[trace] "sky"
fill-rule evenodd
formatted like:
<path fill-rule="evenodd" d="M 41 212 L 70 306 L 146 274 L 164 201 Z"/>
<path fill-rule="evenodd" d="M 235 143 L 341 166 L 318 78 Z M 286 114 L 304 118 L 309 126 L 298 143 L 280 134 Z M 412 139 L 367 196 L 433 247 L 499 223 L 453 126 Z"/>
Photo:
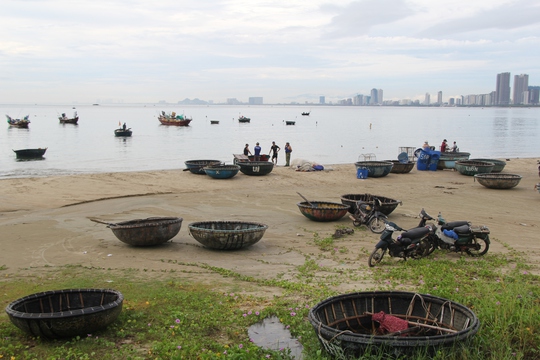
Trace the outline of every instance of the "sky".
<path fill-rule="evenodd" d="M 435 100 L 438 91 L 443 91 L 443 100 L 462 95 L 488 93 L 495 90 L 496 74 L 510 71 L 512 87 L 514 75 L 529 74 L 529 85 L 540 86 L 540 3 L 536 0 L 362 0 L 355 1 L 303 0 L 204 0 L 196 1 L 174 0 L 1 0 L 0 23 L 0 104 L 60 104 L 105 102 L 138 103 L 175 102 L 190 98 L 223 103 L 230 97 L 246 103 L 250 97 L 263 97 L 265 103 L 318 102 L 320 96 L 325 96 L 327 102 L 350 98 L 358 94 L 369 95 L 372 88 L 383 89 L 385 100 L 424 99 L 426 92 Z"/>

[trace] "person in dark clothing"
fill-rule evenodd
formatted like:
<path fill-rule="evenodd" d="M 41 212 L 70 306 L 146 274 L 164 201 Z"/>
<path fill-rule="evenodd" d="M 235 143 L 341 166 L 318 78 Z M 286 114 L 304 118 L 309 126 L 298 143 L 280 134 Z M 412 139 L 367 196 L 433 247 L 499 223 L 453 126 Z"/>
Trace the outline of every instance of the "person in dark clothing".
<path fill-rule="evenodd" d="M 249 144 L 246 144 L 244 149 L 243 152 L 243 153 L 245 156 L 252 155 L 252 154 L 249 148 Z"/>
<path fill-rule="evenodd" d="M 259 142 L 257 142 L 255 147 L 254 148 L 255 153 L 254 154 L 255 161 L 260 161 L 260 157 L 261 147 L 260 148 Z"/>
<path fill-rule="evenodd" d="M 273 163 L 274 161 L 275 165 L 277 165 L 278 155 L 278 151 L 279 153 L 280 147 L 274 143 L 276 142 L 274 141 L 273 140 L 272 145 L 270 151 L 271 155 L 272 154 L 271 158 Z"/>

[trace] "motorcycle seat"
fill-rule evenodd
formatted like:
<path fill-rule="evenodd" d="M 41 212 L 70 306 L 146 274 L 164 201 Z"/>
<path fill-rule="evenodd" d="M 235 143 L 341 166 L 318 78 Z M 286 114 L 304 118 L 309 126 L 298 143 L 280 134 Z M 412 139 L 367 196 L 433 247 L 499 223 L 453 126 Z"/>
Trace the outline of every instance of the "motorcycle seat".
<path fill-rule="evenodd" d="M 441 230 L 451 230 L 457 227 L 459 227 L 465 225 L 469 225 L 469 222 L 467 221 L 452 221 L 454 222 L 449 222 L 441 226 Z"/>
<path fill-rule="evenodd" d="M 420 238 L 429 233 L 430 232 L 429 228 L 425 227 L 417 227 L 419 228 L 414 228 L 407 231 L 401 234 L 402 237 L 405 238 L 415 239 Z"/>
<path fill-rule="evenodd" d="M 453 231 L 459 235 L 468 234 L 470 232 L 470 228 L 468 224 L 460 226 L 454 228 Z"/>

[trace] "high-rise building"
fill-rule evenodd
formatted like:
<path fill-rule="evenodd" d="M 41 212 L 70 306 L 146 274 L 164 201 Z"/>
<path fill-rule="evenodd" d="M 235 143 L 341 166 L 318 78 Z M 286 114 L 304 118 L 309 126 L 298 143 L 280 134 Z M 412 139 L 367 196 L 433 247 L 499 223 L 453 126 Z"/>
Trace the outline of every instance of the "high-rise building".
<path fill-rule="evenodd" d="M 530 86 L 528 87 L 529 97 L 529 104 L 533 104 L 538 105 L 540 102 L 540 86 Z"/>
<path fill-rule="evenodd" d="M 249 104 L 252 105 L 262 105 L 263 103 L 263 97 L 249 97 Z"/>
<path fill-rule="evenodd" d="M 383 104 L 383 91 L 382 89 L 378 89 L 377 92 L 378 104 Z"/>
<path fill-rule="evenodd" d="M 443 104 L 442 99 L 442 91 L 439 91 L 437 95 L 437 101 L 439 105 L 442 105 Z"/>
<path fill-rule="evenodd" d="M 430 105 L 430 95 L 431 94 L 427 93 L 425 95 L 424 105 Z"/>
<path fill-rule="evenodd" d="M 325 104 L 325 96 L 320 96 L 319 99 L 319 104 Z"/>
<path fill-rule="evenodd" d="M 377 89 L 373 88 L 370 93 L 370 99 L 371 97 L 370 105 L 374 105 L 378 104 L 378 94 Z"/>
<path fill-rule="evenodd" d="M 528 96 L 528 74 L 521 74 L 519 75 L 515 75 L 514 77 L 513 96 L 512 101 L 513 99 L 513 104 L 528 104 L 529 97 Z"/>
<path fill-rule="evenodd" d="M 497 74 L 496 91 L 496 101 L 495 105 L 510 105 L 510 72 L 503 73 Z"/>

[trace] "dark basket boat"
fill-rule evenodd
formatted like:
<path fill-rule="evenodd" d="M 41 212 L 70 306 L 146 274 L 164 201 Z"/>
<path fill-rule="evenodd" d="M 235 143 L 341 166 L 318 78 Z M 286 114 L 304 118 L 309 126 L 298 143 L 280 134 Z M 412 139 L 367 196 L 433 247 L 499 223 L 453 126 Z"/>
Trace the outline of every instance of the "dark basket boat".
<path fill-rule="evenodd" d="M 468 308 L 458 303 L 439 297 L 423 294 L 395 291 L 376 291 L 374 292 L 362 292 L 340 295 L 324 300 L 310 310 L 308 318 L 323 348 L 332 356 L 359 356 L 367 352 L 387 352 L 393 355 L 407 354 L 418 348 L 430 351 L 446 346 L 466 344 L 465 340 L 472 338 L 481 326 L 476 315 Z M 386 333 L 372 315 L 380 312 L 407 321 L 407 329 L 392 333 Z"/>
<path fill-rule="evenodd" d="M 391 168 L 390 173 L 394 173 L 401 174 L 409 173 L 414 167 L 416 163 L 412 161 L 408 161 L 404 163 L 403 163 L 398 160 L 385 160 L 385 162 L 389 162 L 393 163 L 393 167 Z"/>
<path fill-rule="evenodd" d="M 318 201 L 311 201 L 305 202 L 296 203 L 301 213 L 310 220 L 322 222 L 336 221 L 342 218 L 346 214 L 349 209 L 349 205 L 342 204 L 338 203 Z"/>
<path fill-rule="evenodd" d="M 398 205 L 402 205 L 402 201 L 393 199 L 386 197 L 377 195 L 365 194 L 346 194 L 341 196 L 341 201 L 342 203 L 350 206 L 349 211 L 351 213 L 355 213 L 357 208 L 356 203 L 360 201 L 372 204 L 373 206 L 375 199 L 379 199 L 382 205 L 379 210 L 384 214 L 388 216 L 396 209 Z"/>
<path fill-rule="evenodd" d="M 165 243 L 177 235 L 181 227 L 183 219 L 178 217 L 151 217 L 151 218 L 126 221 L 115 224 L 108 224 L 108 226 L 119 240 L 127 244 L 135 246 L 151 246 Z"/>
<path fill-rule="evenodd" d="M 477 161 L 469 160 L 464 160 L 460 161 L 455 161 L 455 169 L 463 175 L 469 176 L 473 176 L 477 174 L 491 173 L 494 167 L 494 163 L 488 162 Z"/>
<path fill-rule="evenodd" d="M 474 179 L 484 186 L 488 188 L 495 189 L 509 189 L 514 187 L 518 185 L 522 177 L 521 175 L 513 174 L 487 173 L 485 174 L 478 174 L 474 175 Z"/>
<path fill-rule="evenodd" d="M 118 137 L 131 137 L 132 135 L 132 131 L 130 128 L 125 130 L 121 128 L 122 129 L 116 129 L 114 132 L 115 136 Z"/>
<path fill-rule="evenodd" d="M 472 161 L 479 161 L 493 163 L 494 165 L 493 170 L 490 172 L 495 173 L 501 173 L 504 168 L 506 164 L 506 162 L 502 160 L 494 159 L 483 159 L 480 158 L 476 159 L 469 159 Z"/>
<path fill-rule="evenodd" d="M 240 166 L 236 165 L 224 165 L 221 164 L 217 165 L 212 165 L 203 168 L 206 174 L 213 178 L 218 179 L 228 179 L 233 177 L 240 171 Z"/>
<path fill-rule="evenodd" d="M 251 176 L 261 176 L 266 175 L 272 172 L 274 166 L 274 162 L 262 161 L 250 161 L 248 162 L 239 162 L 236 164 L 240 166 L 240 170 L 243 174 Z"/>
<path fill-rule="evenodd" d="M 47 148 L 38 148 L 34 149 L 27 149 L 13 150 L 16 154 L 16 158 L 19 159 L 31 159 L 42 158 L 46 152 Z"/>
<path fill-rule="evenodd" d="M 189 161 L 185 161 L 186 168 L 188 168 L 184 170 L 189 170 L 191 173 L 201 175 L 205 175 L 206 173 L 203 168 L 214 165 L 219 165 L 221 162 L 218 160 L 187 160 Z"/>
<path fill-rule="evenodd" d="M 189 224 L 190 235 L 203 245 L 209 248 L 221 250 L 235 250 L 250 246 L 258 242 L 263 236 L 268 226 L 264 224 L 252 222 L 232 221 L 205 221 L 203 222 L 197 222 Z"/>
<path fill-rule="evenodd" d="M 360 161 L 355 163 L 356 169 L 368 169 L 368 178 L 371 177 L 376 178 L 385 176 L 389 174 L 391 170 L 394 165 L 392 162 L 386 161 Z"/>
<path fill-rule="evenodd" d="M 118 291 L 111 289 L 68 289 L 50 291 L 33 294 L 14 301 L 7 306 L 6 311 L 12 323 L 20 329 L 33 336 L 51 339 L 66 338 L 82 335 L 86 336 L 106 327 L 115 321 L 121 312 L 123 301 L 123 295 Z"/>

